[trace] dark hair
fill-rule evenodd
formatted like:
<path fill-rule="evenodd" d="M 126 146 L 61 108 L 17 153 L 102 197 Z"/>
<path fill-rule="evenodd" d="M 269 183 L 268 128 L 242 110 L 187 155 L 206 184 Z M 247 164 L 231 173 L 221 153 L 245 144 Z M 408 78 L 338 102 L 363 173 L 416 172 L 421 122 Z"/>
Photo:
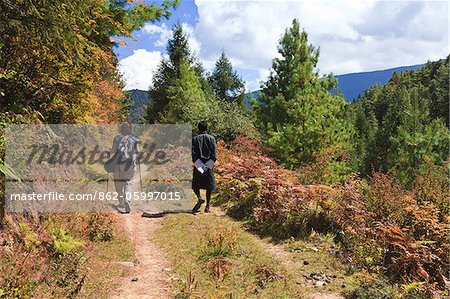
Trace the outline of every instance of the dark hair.
<path fill-rule="evenodd" d="M 124 123 L 120 126 L 119 131 L 122 135 L 131 135 L 132 133 L 132 127 L 130 123 Z"/>
<path fill-rule="evenodd" d="M 199 132 L 203 132 L 207 131 L 207 125 L 206 121 L 200 121 L 198 124 L 198 128 Z"/>

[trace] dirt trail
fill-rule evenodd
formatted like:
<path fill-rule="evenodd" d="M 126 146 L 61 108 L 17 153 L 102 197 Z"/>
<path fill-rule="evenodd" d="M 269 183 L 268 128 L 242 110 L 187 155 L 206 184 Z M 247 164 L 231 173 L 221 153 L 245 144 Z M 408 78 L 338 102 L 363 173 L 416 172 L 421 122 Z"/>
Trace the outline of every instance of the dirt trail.
<path fill-rule="evenodd" d="M 170 298 L 172 294 L 170 290 L 170 273 L 169 263 L 166 259 L 165 254 L 156 246 L 152 240 L 153 233 L 162 225 L 162 218 L 142 218 L 140 213 L 132 213 L 123 216 L 124 224 L 132 242 L 135 244 L 135 262 L 132 270 L 130 276 L 122 278 L 118 283 L 118 287 L 112 294 L 111 298 Z"/>
<path fill-rule="evenodd" d="M 173 293 L 170 288 L 170 265 L 164 253 L 152 240 L 155 231 L 162 227 L 163 218 L 152 218 L 142 217 L 140 213 L 132 213 L 121 216 L 126 230 L 135 246 L 135 261 L 133 266 L 131 263 L 121 263 L 125 266 L 132 266 L 132 271 L 128 276 L 121 278 L 117 281 L 116 288 L 112 293 L 111 298 L 173 298 Z M 284 267 L 289 268 L 295 267 L 296 263 L 288 256 L 292 255 L 284 249 L 282 245 L 274 244 L 268 242 L 260 239 L 260 244 L 278 260 Z M 339 294 L 316 290 L 312 289 L 308 295 L 312 299 L 341 299 L 344 297 Z M 213 209 L 213 215 L 220 217 L 227 217 L 223 211 L 217 209 Z"/>

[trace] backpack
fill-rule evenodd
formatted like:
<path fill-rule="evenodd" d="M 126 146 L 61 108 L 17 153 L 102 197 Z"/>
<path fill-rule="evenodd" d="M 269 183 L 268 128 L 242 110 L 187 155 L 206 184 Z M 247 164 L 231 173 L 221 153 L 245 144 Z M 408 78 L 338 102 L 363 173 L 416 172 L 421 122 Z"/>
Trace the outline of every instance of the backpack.
<path fill-rule="evenodd" d="M 117 151 L 119 152 L 120 160 L 121 162 L 127 161 L 134 160 L 134 156 L 136 153 L 136 140 L 133 136 L 129 135 L 124 135 L 121 139 L 118 145 L 118 147 Z"/>
<path fill-rule="evenodd" d="M 127 135 L 125 136 L 117 136 L 114 140 L 115 143 L 118 143 L 116 152 L 114 154 L 109 160 L 105 162 L 104 167 L 105 171 L 109 173 L 113 173 L 119 163 L 123 163 L 126 162 L 130 163 L 134 162 L 136 151 L 137 140 L 131 135 Z"/>

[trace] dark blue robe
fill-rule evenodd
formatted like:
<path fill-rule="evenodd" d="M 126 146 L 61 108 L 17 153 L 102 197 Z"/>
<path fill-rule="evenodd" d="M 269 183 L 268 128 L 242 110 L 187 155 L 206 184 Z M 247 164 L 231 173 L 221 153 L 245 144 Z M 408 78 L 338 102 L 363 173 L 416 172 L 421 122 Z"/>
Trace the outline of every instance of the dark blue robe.
<path fill-rule="evenodd" d="M 205 163 L 210 159 L 215 162 L 217 157 L 216 152 L 216 141 L 214 137 L 204 132 L 194 137 L 192 141 L 192 159 L 193 163 L 198 159 Z M 192 188 L 194 189 L 198 189 L 215 190 L 216 184 L 214 174 L 214 169 L 208 169 L 202 174 L 194 167 L 193 173 Z"/>

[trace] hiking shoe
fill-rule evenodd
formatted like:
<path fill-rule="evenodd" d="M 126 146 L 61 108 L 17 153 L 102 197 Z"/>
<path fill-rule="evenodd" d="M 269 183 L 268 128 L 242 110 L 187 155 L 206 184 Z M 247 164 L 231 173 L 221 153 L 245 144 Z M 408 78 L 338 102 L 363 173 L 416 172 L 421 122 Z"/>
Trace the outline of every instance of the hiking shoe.
<path fill-rule="evenodd" d="M 204 212 L 206 213 L 210 213 L 210 209 L 209 206 L 206 206 Z"/>

